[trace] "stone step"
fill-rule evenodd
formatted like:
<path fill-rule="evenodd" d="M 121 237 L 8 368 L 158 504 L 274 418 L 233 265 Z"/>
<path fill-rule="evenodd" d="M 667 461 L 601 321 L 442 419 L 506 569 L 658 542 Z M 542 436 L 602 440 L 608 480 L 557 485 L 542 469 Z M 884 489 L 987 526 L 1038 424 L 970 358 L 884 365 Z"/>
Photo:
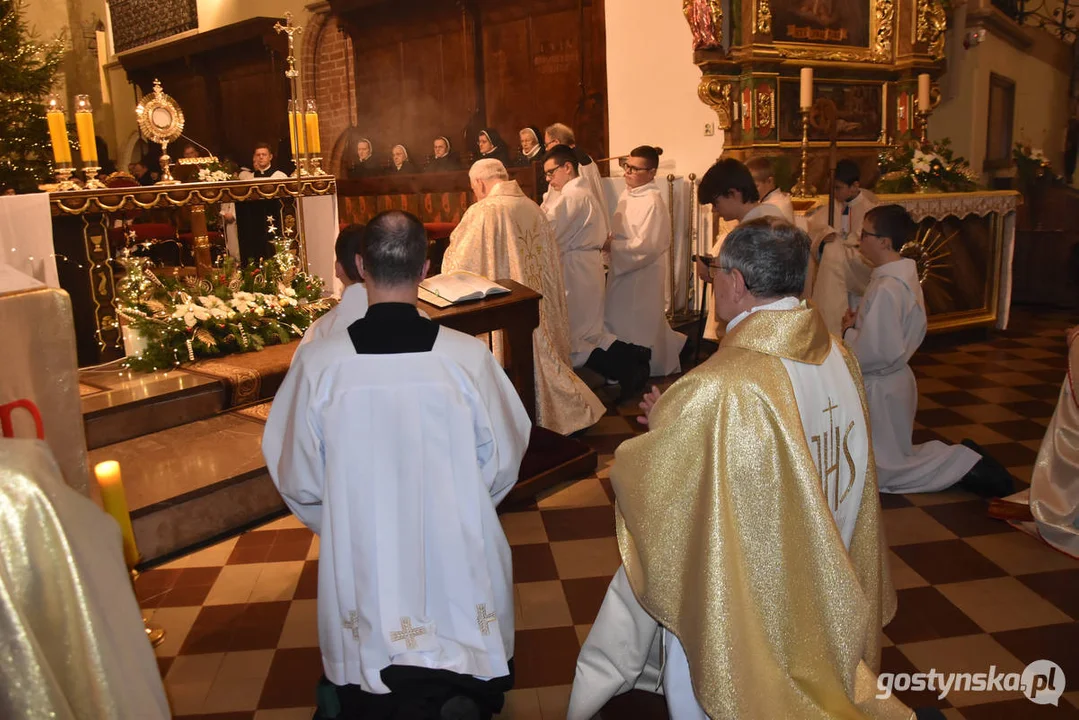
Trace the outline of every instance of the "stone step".
<path fill-rule="evenodd" d="M 224 413 L 128 439 L 92 450 L 89 455 L 91 465 L 104 460 L 119 460 L 136 539 L 144 562 L 150 562 L 280 513 L 285 507 L 266 469 L 261 450 L 262 424 L 257 407 L 249 410 Z"/>

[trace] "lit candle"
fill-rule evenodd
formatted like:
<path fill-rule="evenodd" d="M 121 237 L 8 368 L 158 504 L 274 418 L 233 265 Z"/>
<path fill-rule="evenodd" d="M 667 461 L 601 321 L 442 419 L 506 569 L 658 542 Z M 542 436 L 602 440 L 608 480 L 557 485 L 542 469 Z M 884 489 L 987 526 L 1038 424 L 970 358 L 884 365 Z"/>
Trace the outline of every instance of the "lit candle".
<path fill-rule="evenodd" d="M 76 95 L 75 99 L 76 103 L 75 115 L 77 132 L 80 146 L 80 152 L 84 166 L 96 165 L 98 158 L 91 102 L 88 95 Z"/>
<path fill-rule="evenodd" d="M 918 74 L 918 106 L 919 112 L 926 113 L 930 112 L 931 107 L 930 98 L 930 75 L 927 73 Z"/>
<path fill-rule="evenodd" d="M 46 104 L 46 118 L 55 161 L 56 164 L 71 164 L 72 160 L 70 146 L 63 107 L 58 97 L 50 94 Z"/>
<path fill-rule="evenodd" d="M 139 557 L 125 495 L 122 483 L 120 467 L 118 461 L 105 461 L 95 465 L 94 472 L 100 488 L 104 508 L 117 522 L 121 531 L 124 557 L 128 567 L 133 567 L 137 564 Z"/>
<path fill-rule="evenodd" d="M 317 109 L 315 100 L 308 100 L 306 104 L 306 112 L 305 117 L 307 136 L 307 146 L 310 153 L 314 155 L 319 155 L 321 151 Z"/>
<path fill-rule="evenodd" d="M 800 107 L 804 109 L 812 107 L 813 101 L 813 69 L 808 67 L 800 70 Z"/>

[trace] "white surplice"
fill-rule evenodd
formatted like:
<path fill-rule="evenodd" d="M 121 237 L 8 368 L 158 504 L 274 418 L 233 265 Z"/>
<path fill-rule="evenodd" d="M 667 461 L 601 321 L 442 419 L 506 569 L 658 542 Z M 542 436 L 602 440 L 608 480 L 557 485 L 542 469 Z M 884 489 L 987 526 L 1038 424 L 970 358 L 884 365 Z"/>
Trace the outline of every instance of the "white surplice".
<path fill-rule="evenodd" d="M 540 324 L 533 333 L 537 425 L 567 435 L 596 424 L 606 411 L 604 404 L 573 371 L 570 358 L 569 321 L 558 246 L 552 229 L 543 211 L 512 180 L 498 183 L 484 199 L 470 206 L 453 232 L 442 263 L 442 273 L 465 270 L 493 280 L 509 278 L 543 295 L 539 308 Z M 495 332 L 493 345 L 496 357 L 501 358 L 501 332 Z"/>
<path fill-rule="evenodd" d="M 605 313 L 605 329 L 622 341 L 648 348 L 652 351 L 650 369 L 651 376 L 666 376 L 680 371 L 679 354 L 686 341 L 686 336 L 671 329 L 665 314 L 665 286 L 669 272 L 669 251 L 671 244 L 670 218 L 659 187 L 653 181 L 636 188 L 628 188 L 621 194 L 612 222 L 612 233 Z"/>
<path fill-rule="evenodd" d="M 604 190 L 602 177 L 599 171 L 598 164 L 594 161 L 586 165 L 579 165 L 579 175 L 586 183 L 598 204 L 601 212 L 602 223 L 605 235 L 610 233 L 611 229 L 611 225 L 610 214 L 606 197 Z"/>
<path fill-rule="evenodd" d="M 865 214 L 879 203 L 877 197 L 868 190 L 861 190 L 857 196 L 847 203 L 835 202 L 835 239 L 825 243 L 813 284 L 812 300 L 824 319 L 830 332 L 837 335 L 841 330 L 843 316 L 848 308 L 856 308 L 869 283 L 872 267 L 861 253 L 859 247 L 861 232 Z M 815 237 L 828 232 L 828 213 L 826 205 L 817 209 L 809 218 L 808 222 L 810 234 Z"/>
<path fill-rule="evenodd" d="M 760 200 L 761 204 L 774 206 L 780 210 L 784 219 L 789 223 L 794 224 L 795 220 L 793 205 L 789 194 L 783 192 L 776 187 Z"/>
<path fill-rule="evenodd" d="M 565 184 L 553 205 L 544 209 L 555 235 L 559 248 L 568 309 L 572 366 L 581 367 L 596 348 L 606 350 L 617 338 L 604 330 L 605 273 L 603 265 L 602 250 L 607 238 L 606 227 L 600 206 L 583 177 L 577 177 Z"/>
<path fill-rule="evenodd" d="M 863 374 L 872 427 L 873 444 L 880 492 L 911 493 L 940 491 L 958 482 L 980 459 L 978 453 L 962 445 L 948 445 L 936 440 L 914 446 L 912 442 L 913 425 L 918 402 L 917 383 L 908 361 L 925 338 L 927 323 L 923 294 L 914 260 L 905 258 L 876 267 L 853 327 L 844 334 L 844 339 L 858 358 Z"/>
<path fill-rule="evenodd" d="M 1046 541 L 1072 556 L 1079 557 L 1079 399 L 1075 392 L 1075 383 L 1079 373 L 1079 338 L 1072 341 L 1069 351 L 1069 364 L 1055 411 L 1042 442 L 1032 474 L 1030 490 L 1030 507 L 1039 532 Z"/>
<path fill-rule="evenodd" d="M 714 297 L 711 283 L 707 283 L 706 288 L 707 297 L 706 306 L 707 319 L 703 338 L 718 341 L 722 336 L 722 326 L 715 314 Z M 782 208 L 773 203 L 759 203 L 749 210 L 740 222 L 745 223 L 763 217 L 773 217 L 786 220 Z M 710 255 L 714 258 L 718 258 L 726 234 L 722 234 L 713 244 L 710 250 Z"/>
<path fill-rule="evenodd" d="M 629 584 L 624 567 L 619 566 L 579 656 L 567 716 L 568 720 L 590 720 L 610 698 L 634 688 L 656 691 L 656 678 L 662 676 L 662 688 L 672 720 L 707 720 L 693 692 L 688 661 L 678 638 L 661 628 L 638 603 Z M 811 456 L 821 478 L 822 491 L 845 547 L 849 550 L 860 509 L 868 464 L 869 438 L 858 389 L 834 338 L 831 351 L 820 367 L 783 358 L 783 365 L 791 382 Z M 740 314 L 726 325 L 729 332 L 749 315 L 762 310 L 779 311 L 795 309 L 801 304 L 797 298 L 787 297 Z M 657 656 L 657 633 L 661 634 L 664 651 L 662 662 Z M 822 439 L 835 437 L 838 431 L 843 439 L 834 444 Z M 850 456 L 839 456 L 840 442 Z"/>
<path fill-rule="evenodd" d="M 320 648 L 326 675 L 334 684 L 357 684 L 368 692 L 387 693 L 379 672 L 390 664 L 442 669 L 483 678 L 506 676 L 514 645 L 514 611 L 510 549 L 494 509 L 516 482 L 531 425 L 513 386 L 481 340 L 441 327 L 431 352 L 381 355 L 357 354 L 347 332 L 335 333 L 300 347 L 272 407 L 262 443 L 267 466 L 286 503 L 302 522 L 320 535 L 318 598 Z"/>
<path fill-rule="evenodd" d="M 301 338 L 300 344 L 303 345 L 336 332 L 343 332 L 355 321 L 365 316 L 368 308 L 368 297 L 365 285 L 361 283 L 352 283 L 344 289 L 340 300 L 336 306 L 314 321 Z"/>

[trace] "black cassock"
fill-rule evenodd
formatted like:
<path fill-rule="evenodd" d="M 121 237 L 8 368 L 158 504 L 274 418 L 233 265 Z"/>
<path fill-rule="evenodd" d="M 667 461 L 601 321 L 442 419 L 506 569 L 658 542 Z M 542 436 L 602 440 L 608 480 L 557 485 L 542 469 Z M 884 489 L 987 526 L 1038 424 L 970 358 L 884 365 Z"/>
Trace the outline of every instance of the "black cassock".
<path fill-rule="evenodd" d="M 251 260 L 259 261 L 274 254 L 268 230 L 267 216 L 272 216 L 279 233 L 283 224 L 281 200 L 256 200 L 236 203 L 237 235 L 241 261 L 245 266 Z M 264 171 L 252 170 L 255 179 L 271 177 L 278 169 L 272 166 Z"/>

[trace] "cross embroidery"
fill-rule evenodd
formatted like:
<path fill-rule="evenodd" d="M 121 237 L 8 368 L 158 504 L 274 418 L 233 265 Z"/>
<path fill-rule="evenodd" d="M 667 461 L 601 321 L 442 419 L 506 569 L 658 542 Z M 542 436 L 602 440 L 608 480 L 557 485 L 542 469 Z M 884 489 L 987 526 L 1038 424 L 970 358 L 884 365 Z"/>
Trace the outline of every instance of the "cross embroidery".
<path fill-rule="evenodd" d="M 483 635 L 486 636 L 490 634 L 489 625 L 497 620 L 495 612 L 488 615 L 485 604 L 480 604 L 476 606 L 476 615 L 477 623 Z"/>
<path fill-rule="evenodd" d="M 357 612 L 355 611 L 350 611 L 348 620 L 343 622 L 343 628 L 346 629 L 351 630 L 354 639 L 359 639 L 359 635 L 358 628 L 359 626 Z"/>
<path fill-rule="evenodd" d="M 404 616 L 401 620 L 401 631 L 390 631 L 390 638 L 392 642 L 404 641 L 406 649 L 413 650 L 417 647 L 416 637 L 426 634 L 426 629 L 422 627 L 413 628 L 411 624 L 410 618 Z"/>

